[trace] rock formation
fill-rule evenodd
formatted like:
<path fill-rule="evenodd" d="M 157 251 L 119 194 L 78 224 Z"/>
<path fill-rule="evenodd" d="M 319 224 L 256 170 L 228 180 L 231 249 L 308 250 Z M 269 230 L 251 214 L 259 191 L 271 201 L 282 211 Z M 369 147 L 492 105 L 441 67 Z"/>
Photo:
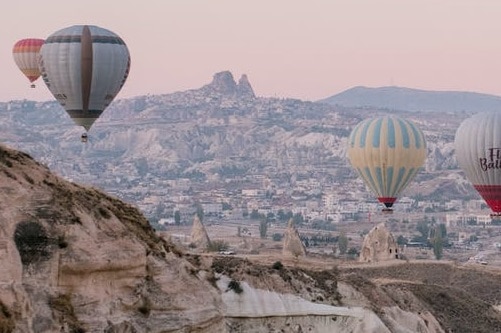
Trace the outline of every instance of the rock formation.
<path fill-rule="evenodd" d="M 292 256 L 296 258 L 302 256 L 306 256 L 306 249 L 300 238 L 299 234 L 294 224 L 293 219 L 289 219 L 288 226 L 286 230 L 284 235 L 283 248 L 283 255 L 288 256 Z"/>
<path fill-rule="evenodd" d="M 26 155 L 0 146 L 0 333 L 104 332 L 109 333 L 133 333 L 192 332 L 207 333 L 262 332 L 412 332 L 435 333 L 447 331 L 496 332 L 501 325 L 501 314 L 492 306 L 500 301 L 501 280 L 497 272 L 484 270 L 479 273 L 466 267 L 458 269 L 447 263 L 437 264 L 431 268 L 426 264 L 380 272 L 381 277 L 394 272 L 402 282 L 378 286 L 378 271 L 367 272 L 362 268 L 334 268 L 338 263 L 308 261 L 297 267 L 236 256 L 191 255 L 180 251 L 171 242 L 161 239 L 136 208 L 96 189 L 68 182 L 52 174 L 49 170 Z M 285 247 L 294 255 L 306 253 L 293 224 L 290 220 Z M 407 278 L 400 275 L 409 272 Z M 453 289 L 449 281 L 455 281 Z"/>
<path fill-rule="evenodd" d="M 365 237 L 363 242 L 359 260 L 363 262 L 375 262 L 394 259 L 399 259 L 399 251 L 398 246 L 393 236 L 386 227 L 384 223 L 380 223 L 373 228 Z"/>
<path fill-rule="evenodd" d="M 237 92 L 238 96 L 242 97 L 246 97 L 255 98 L 255 94 L 246 74 L 243 74 L 239 80 L 237 87 Z"/>
<path fill-rule="evenodd" d="M 159 237 L 141 213 L 135 208 L 94 188 L 88 188 L 62 180 L 25 154 L 0 146 L 0 331 L 8 333 L 97 332 L 160 332 L 181 330 L 188 326 L 225 331 L 220 311 L 221 300 L 218 292 L 207 279 L 200 279 L 193 271 L 193 266 L 183 258 L 183 254 L 173 245 Z M 134 327 L 127 330 L 122 327 Z"/>
<path fill-rule="evenodd" d="M 195 247 L 196 248 L 200 250 L 206 250 L 207 248 L 210 244 L 210 240 L 206 230 L 200 219 L 196 214 L 193 220 L 193 225 L 191 231 L 191 237 L 192 241 L 191 242 Z"/>
<path fill-rule="evenodd" d="M 230 71 L 224 71 L 214 74 L 213 79 L 211 83 L 202 87 L 202 89 L 208 91 L 216 93 L 220 95 L 230 97 L 251 98 L 255 98 L 255 95 L 251 85 L 247 77 L 247 75 L 243 74 L 240 79 L 237 85 L 232 74 Z"/>

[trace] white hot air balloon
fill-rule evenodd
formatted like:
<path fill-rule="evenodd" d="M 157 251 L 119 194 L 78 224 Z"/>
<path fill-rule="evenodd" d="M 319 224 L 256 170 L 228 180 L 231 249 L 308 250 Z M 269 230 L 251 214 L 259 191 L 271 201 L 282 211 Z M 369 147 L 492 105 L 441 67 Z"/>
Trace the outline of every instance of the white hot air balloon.
<path fill-rule="evenodd" d="M 48 37 L 40 51 L 39 66 L 42 77 L 47 87 L 77 125 L 83 126 L 87 132 L 96 120 L 113 100 L 122 87 L 128 75 L 130 66 L 130 56 L 127 46 L 119 36 L 108 30 L 100 27 L 89 25 L 76 25 L 59 30 Z M 81 141 L 86 141 L 88 134 L 84 133 Z"/>
<path fill-rule="evenodd" d="M 486 202 L 493 212 L 492 216 L 501 216 L 501 112 L 481 112 L 463 121 L 456 131 L 455 140 L 456 157 L 459 165 L 468 179 Z"/>

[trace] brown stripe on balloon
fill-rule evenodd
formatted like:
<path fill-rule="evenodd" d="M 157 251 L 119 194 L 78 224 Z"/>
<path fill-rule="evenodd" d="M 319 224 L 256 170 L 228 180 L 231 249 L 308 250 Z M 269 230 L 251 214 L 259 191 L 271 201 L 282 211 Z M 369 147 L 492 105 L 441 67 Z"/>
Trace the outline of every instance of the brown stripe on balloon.
<path fill-rule="evenodd" d="M 92 40 L 90 30 L 86 24 L 83 28 L 81 40 L 81 82 L 82 104 L 82 109 L 85 113 L 88 111 L 90 95 L 92 78 L 93 56 L 92 44 Z"/>

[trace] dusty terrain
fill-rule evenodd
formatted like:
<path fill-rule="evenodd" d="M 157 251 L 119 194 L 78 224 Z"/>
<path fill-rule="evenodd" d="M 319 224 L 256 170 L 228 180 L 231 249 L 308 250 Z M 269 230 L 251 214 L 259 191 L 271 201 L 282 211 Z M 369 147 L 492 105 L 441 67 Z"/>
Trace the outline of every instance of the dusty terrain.
<path fill-rule="evenodd" d="M 235 226 L 218 226 L 219 237 L 209 229 L 209 238 L 221 237 L 237 250 L 232 256 L 190 247 L 189 234 L 180 229 L 165 233 L 156 232 L 137 209 L 96 189 L 82 186 L 62 180 L 27 155 L 0 146 L 0 333 L 82 332 L 137 333 L 195 332 L 199 333 L 324 332 L 382 333 L 401 332 L 501 332 L 501 274 L 495 266 L 468 265 L 445 261 L 392 261 L 376 264 L 362 264 L 344 257 L 323 253 L 297 257 L 282 255 L 281 243 L 257 237 L 255 225 L 246 237 L 237 237 Z"/>

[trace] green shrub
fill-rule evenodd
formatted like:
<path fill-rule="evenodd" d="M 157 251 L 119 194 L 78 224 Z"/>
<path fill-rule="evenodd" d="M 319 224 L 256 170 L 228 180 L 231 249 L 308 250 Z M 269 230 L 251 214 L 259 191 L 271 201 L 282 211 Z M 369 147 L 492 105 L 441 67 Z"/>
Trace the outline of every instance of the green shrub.
<path fill-rule="evenodd" d="M 280 261 L 276 261 L 272 266 L 272 268 L 276 270 L 280 270 L 283 269 L 283 265 Z"/>
<path fill-rule="evenodd" d="M 242 287 L 241 287 L 239 282 L 234 279 L 233 279 L 229 282 L 228 287 L 228 289 L 233 291 L 238 294 L 242 293 L 243 291 Z"/>

